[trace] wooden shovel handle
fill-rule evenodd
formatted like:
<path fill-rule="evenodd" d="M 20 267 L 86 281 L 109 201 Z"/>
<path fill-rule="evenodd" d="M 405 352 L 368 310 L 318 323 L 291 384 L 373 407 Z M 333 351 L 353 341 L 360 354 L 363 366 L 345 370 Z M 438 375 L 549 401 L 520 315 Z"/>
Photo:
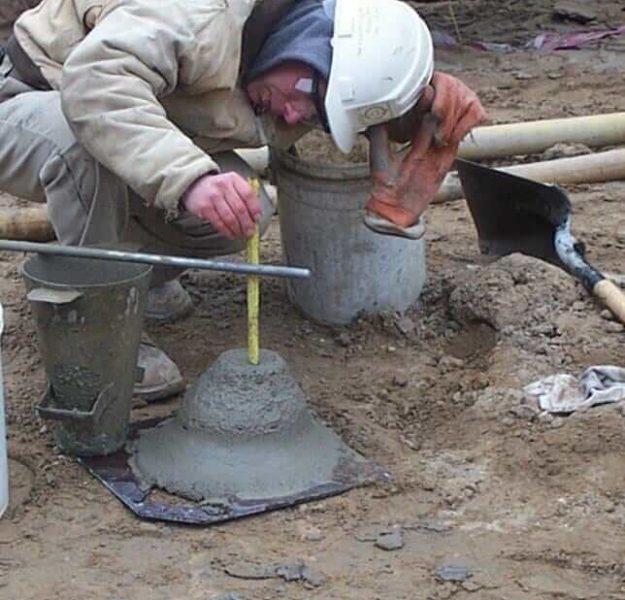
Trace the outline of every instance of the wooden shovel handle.
<path fill-rule="evenodd" d="M 55 239 L 55 234 L 48 218 L 46 207 L 34 207 L 32 208 L 22 208 L 0 209 L 0 238 L 14 240 L 22 240 L 42 242 L 47 242 Z"/>
<path fill-rule="evenodd" d="M 602 279 L 593 287 L 593 293 L 613 314 L 621 323 L 625 324 L 625 293 L 613 282 L 607 279 Z"/>

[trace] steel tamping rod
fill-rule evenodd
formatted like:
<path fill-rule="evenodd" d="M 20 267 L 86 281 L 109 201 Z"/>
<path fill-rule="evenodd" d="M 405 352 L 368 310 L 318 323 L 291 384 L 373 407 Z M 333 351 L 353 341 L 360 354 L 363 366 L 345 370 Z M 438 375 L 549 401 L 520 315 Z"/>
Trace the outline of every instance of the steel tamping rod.
<path fill-rule="evenodd" d="M 307 268 L 269 265 L 255 265 L 244 263 L 238 263 L 183 257 L 87 247 L 65 246 L 54 244 L 8 240 L 0 240 L 0 251 L 33 252 L 50 255 L 107 260 L 184 268 L 190 268 L 272 277 L 306 279 L 311 276 L 311 271 Z"/>

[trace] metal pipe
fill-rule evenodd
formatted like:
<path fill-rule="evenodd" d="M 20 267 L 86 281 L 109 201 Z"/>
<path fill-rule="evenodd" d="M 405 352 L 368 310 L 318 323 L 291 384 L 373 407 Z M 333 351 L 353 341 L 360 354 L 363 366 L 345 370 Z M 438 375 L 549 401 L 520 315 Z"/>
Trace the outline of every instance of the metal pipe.
<path fill-rule="evenodd" d="M 500 158 L 522 154 L 540 153 L 558 143 L 579 143 L 591 147 L 617 146 L 625 143 L 625 112 L 615 113 L 506 124 L 478 127 L 460 144 L 459 157 L 474 161 L 489 158 Z"/>
<path fill-rule="evenodd" d="M 42 254 L 117 261 L 122 262 L 140 263 L 181 268 L 191 268 L 272 277 L 306 279 L 311 276 L 311 271 L 307 268 L 265 265 L 253 265 L 245 263 L 235 263 L 193 258 L 112 250 L 99 248 L 69 246 L 10 240 L 0 240 L 0 251 L 35 252 Z"/>

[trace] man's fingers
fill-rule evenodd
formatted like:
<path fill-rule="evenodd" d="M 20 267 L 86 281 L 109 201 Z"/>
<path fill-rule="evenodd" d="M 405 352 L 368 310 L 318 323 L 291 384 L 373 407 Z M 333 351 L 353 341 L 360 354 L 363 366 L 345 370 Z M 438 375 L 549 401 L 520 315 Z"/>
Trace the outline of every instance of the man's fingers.
<path fill-rule="evenodd" d="M 232 190 L 225 193 L 220 197 L 216 198 L 213 203 L 213 207 L 219 218 L 233 238 L 244 237 L 244 231 L 241 222 L 241 203 L 235 192 Z"/>
<path fill-rule="evenodd" d="M 436 94 L 432 108 L 432 112 L 440 119 L 441 125 L 437 133 L 437 144 L 442 145 L 461 141 L 470 130 L 484 118 L 485 114 L 476 94 L 460 80 L 442 73 L 437 73 L 433 79 L 433 84 L 436 90 Z"/>
<path fill-rule="evenodd" d="M 244 203 L 250 219 L 255 222 L 259 219 L 262 213 L 262 209 L 259 194 L 256 193 L 248 181 L 247 181 L 241 177 L 233 178 L 233 187 Z"/>
<path fill-rule="evenodd" d="M 435 88 L 430 83 L 424 90 L 422 94 L 415 107 L 412 109 L 414 114 L 418 116 L 421 116 L 431 111 L 435 100 L 436 92 Z"/>
<path fill-rule="evenodd" d="M 205 220 L 211 223 L 217 232 L 224 237 L 231 240 L 235 239 L 235 237 L 228 227 L 223 221 L 211 203 L 205 207 L 199 216 Z"/>
<path fill-rule="evenodd" d="M 247 180 L 237 173 L 232 172 L 205 176 L 196 181 L 189 189 L 183 199 L 184 207 L 193 214 L 212 223 L 215 228 L 220 234 L 229 239 L 250 237 L 253 233 L 256 223 L 262 215 L 262 207 L 259 197 Z"/>
<path fill-rule="evenodd" d="M 476 96 L 473 101 L 467 106 L 465 112 L 457 121 L 454 128 L 449 137 L 450 141 L 454 143 L 460 143 L 473 128 L 486 120 L 487 116 L 485 111 Z"/>
<path fill-rule="evenodd" d="M 408 156 L 408 160 L 413 161 L 425 157 L 430 150 L 433 142 L 438 134 L 438 131 L 441 125 L 439 118 L 432 113 L 428 113 L 422 118 L 421 126 L 417 129 L 416 134 L 413 138 L 411 148 Z"/>
<path fill-rule="evenodd" d="M 249 198 L 243 197 L 234 182 L 232 182 L 225 199 L 237 220 L 237 225 L 240 237 L 248 237 L 254 233 L 255 220 L 250 211 L 248 204 Z"/>
<path fill-rule="evenodd" d="M 211 205 L 206 207 L 202 216 L 213 225 L 219 234 L 228 239 L 232 240 L 236 238 L 235 234 L 228 225 L 222 218 L 215 205 L 212 202 Z"/>
<path fill-rule="evenodd" d="M 446 117 L 449 110 L 452 93 L 451 88 L 456 86 L 454 80 L 448 75 L 436 72 L 432 80 L 432 86 L 435 92 L 431 108 L 431 112 L 440 118 Z"/>

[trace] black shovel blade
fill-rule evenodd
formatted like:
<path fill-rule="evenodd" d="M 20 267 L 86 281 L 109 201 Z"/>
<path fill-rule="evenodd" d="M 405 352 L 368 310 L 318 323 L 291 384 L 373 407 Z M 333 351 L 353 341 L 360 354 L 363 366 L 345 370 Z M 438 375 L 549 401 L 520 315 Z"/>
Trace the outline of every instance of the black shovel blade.
<path fill-rule="evenodd" d="M 561 267 L 565 267 L 556 252 L 554 238 L 557 227 L 565 224 L 571 212 L 571 203 L 565 192 L 557 186 L 540 183 L 464 160 L 459 158 L 456 163 L 463 190 L 478 234 L 480 250 L 484 255 L 501 256 L 518 252 L 547 261 Z"/>

